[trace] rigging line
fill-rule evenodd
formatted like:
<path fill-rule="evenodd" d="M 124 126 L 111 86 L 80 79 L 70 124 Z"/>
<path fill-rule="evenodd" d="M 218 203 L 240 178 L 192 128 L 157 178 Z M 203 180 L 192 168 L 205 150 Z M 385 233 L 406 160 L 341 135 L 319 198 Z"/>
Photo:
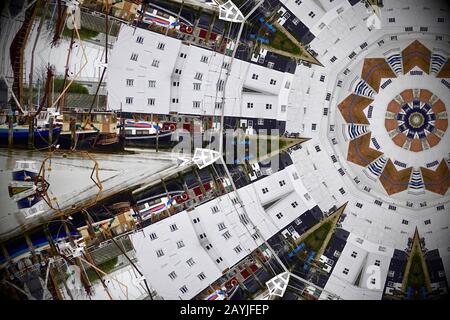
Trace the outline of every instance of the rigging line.
<path fill-rule="evenodd" d="M 66 92 L 76 78 L 80 77 L 79 76 L 86 66 L 89 60 L 88 60 L 86 52 L 77 27 L 76 28 L 74 16 L 71 13 L 70 16 L 73 19 L 74 29 L 76 33 L 78 41 L 79 39 L 80 49 L 81 47 L 83 57 L 85 61 L 79 70 L 73 77 L 71 81 L 65 87 L 54 102 L 52 104 L 50 108 L 53 108 L 58 102 Z"/>

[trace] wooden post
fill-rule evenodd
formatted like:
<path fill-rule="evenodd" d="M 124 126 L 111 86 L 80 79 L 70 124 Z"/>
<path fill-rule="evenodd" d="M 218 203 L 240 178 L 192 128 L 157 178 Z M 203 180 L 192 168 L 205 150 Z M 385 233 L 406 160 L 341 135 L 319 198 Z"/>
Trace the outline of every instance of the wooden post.
<path fill-rule="evenodd" d="M 30 150 L 34 148 L 34 116 L 33 116 L 29 114 L 28 119 L 29 124 L 28 141 L 28 149 L 30 149 Z"/>
<path fill-rule="evenodd" d="M 49 134 L 48 138 L 49 139 L 48 141 L 49 147 L 50 149 L 53 143 L 53 138 L 54 118 L 52 117 L 50 117 L 49 122 Z"/>
<path fill-rule="evenodd" d="M 13 128 L 13 117 L 15 117 L 11 114 L 9 115 L 8 116 L 8 148 L 12 148 L 14 143 L 13 138 L 13 133 L 14 135 Z"/>
<path fill-rule="evenodd" d="M 70 120 L 71 141 L 71 148 L 72 150 L 75 146 L 76 140 L 76 120 L 72 118 Z"/>

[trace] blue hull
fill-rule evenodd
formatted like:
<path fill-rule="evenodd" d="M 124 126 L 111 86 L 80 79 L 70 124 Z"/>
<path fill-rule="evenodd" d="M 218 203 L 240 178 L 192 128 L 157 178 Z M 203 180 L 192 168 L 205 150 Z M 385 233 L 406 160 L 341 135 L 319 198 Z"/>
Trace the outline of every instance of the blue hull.
<path fill-rule="evenodd" d="M 49 146 L 49 129 L 38 129 L 34 131 L 34 146 L 37 148 L 44 148 Z M 13 145 L 16 146 L 24 146 L 24 147 L 28 146 L 28 134 L 29 130 L 25 128 L 13 128 Z M 8 146 L 8 138 L 9 132 L 8 128 L 0 128 L 0 145 L 4 146 Z M 61 131 L 61 128 L 57 127 L 53 129 L 53 142 L 56 141 Z"/>

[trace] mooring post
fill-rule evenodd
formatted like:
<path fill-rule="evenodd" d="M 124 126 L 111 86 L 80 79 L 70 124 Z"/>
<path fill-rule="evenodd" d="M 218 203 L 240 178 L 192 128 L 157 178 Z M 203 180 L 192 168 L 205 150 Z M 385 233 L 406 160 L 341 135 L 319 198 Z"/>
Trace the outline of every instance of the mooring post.
<path fill-rule="evenodd" d="M 71 139 L 71 148 L 72 150 L 75 146 L 76 138 L 76 123 L 75 119 L 70 119 L 70 123 Z"/>
<path fill-rule="evenodd" d="M 34 148 L 34 117 L 30 114 L 29 113 L 28 120 L 29 124 L 28 141 L 28 149 L 30 149 L 30 150 Z"/>
<path fill-rule="evenodd" d="M 8 148 L 12 148 L 13 146 L 13 127 L 13 117 L 15 117 L 11 114 L 9 114 L 8 117 Z"/>
<path fill-rule="evenodd" d="M 53 143 L 53 136 L 54 118 L 52 117 L 50 117 L 49 122 L 49 131 L 48 140 L 49 138 L 48 143 L 50 149 Z"/>

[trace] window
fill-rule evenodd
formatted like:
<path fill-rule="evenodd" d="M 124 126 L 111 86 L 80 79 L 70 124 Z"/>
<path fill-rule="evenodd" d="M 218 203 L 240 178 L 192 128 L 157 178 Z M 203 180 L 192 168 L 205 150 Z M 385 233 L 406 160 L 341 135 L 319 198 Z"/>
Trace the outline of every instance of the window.
<path fill-rule="evenodd" d="M 285 105 L 281 105 L 281 112 L 286 112 L 286 110 L 287 106 Z"/>
<path fill-rule="evenodd" d="M 197 91 L 201 90 L 201 83 L 193 83 L 193 88 L 196 92 Z"/>
<path fill-rule="evenodd" d="M 172 98 L 172 103 L 178 103 L 179 102 L 178 98 Z"/>
<path fill-rule="evenodd" d="M 357 252 L 353 251 L 351 255 L 352 258 L 356 258 L 357 256 Z"/>
<path fill-rule="evenodd" d="M 182 70 L 177 68 L 176 70 L 175 68 L 175 74 L 181 74 L 182 72 Z"/>
<path fill-rule="evenodd" d="M 126 86 L 131 87 L 132 87 L 134 83 L 134 79 L 126 79 Z"/>
<path fill-rule="evenodd" d="M 345 268 L 344 267 L 343 274 L 347 275 L 349 271 L 349 269 Z"/>
<path fill-rule="evenodd" d="M 152 66 L 158 68 L 159 66 L 160 61 L 158 60 L 153 60 L 152 62 Z"/>
<path fill-rule="evenodd" d="M 136 39 L 136 42 L 142 44 L 144 39 L 142 36 L 138 36 Z"/>
<path fill-rule="evenodd" d="M 159 42 L 157 46 L 157 49 L 162 50 L 164 50 L 165 46 L 165 43 Z"/>
<path fill-rule="evenodd" d="M 363 206 L 363 204 L 358 202 L 356 203 L 356 207 L 357 207 L 361 209 Z"/>
<path fill-rule="evenodd" d="M 272 104 L 266 104 L 266 109 L 268 110 L 272 109 Z"/>
<path fill-rule="evenodd" d="M 274 62 L 268 62 L 267 67 L 267 68 L 272 69 L 274 66 Z"/>
<path fill-rule="evenodd" d="M 328 108 L 323 108 L 323 115 L 326 116 L 328 115 Z M 332 130 L 330 129 L 330 131 L 334 131 Z"/>
<path fill-rule="evenodd" d="M 260 118 L 259 118 L 257 122 L 258 125 L 264 125 L 264 119 Z"/>
<path fill-rule="evenodd" d="M 164 256 L 164 253 L 162 249 L 158 249 L 156 252 L 157 257 L 161 257 Z"/>
<path fill-rule="evenodd" d="M 222 222 L 218 224 L 218 227 L 219 231 L 224 230 L 226 227 L 226 225 Z"/>
<path fill-rule="evenodd" d="M 262 188 L 262 193 L 264 194 L 269 192 L 268 188 L 266 187 L 264 188 Z"/>
<path fill-rule="evenodd" d="M 326 95 L 326 96 L 325 100 L 328 101 L 330 101 L 331 97 L 331 93 L 328 92 Z"/>
<path fill-rule="evenodd" d="M 216 85 L 218 91 L 223 91 L 225 83 L 224 80 L 220 79 L 219 79 Z"/>
<path fill-rule="evenodd" d="M 343 196 L 345 193 L 345 192 L 344 188 L 340 188 L 339 191 Z"/>
<path fill-rule="evenodd" d="M 156 81 L 154 80 L 149 80 L 148 83 L 148 87 L 156 87 Z"/>
<path fill-rule="evenodd" d="M 194 218 L 193 221 L 195 223 L 197 223 L 201 220 L 198 218 Z"/>
<path fill-rule="evenodd" d="M 206 279 L 206 277 L 204 273 L 202 271 L 201 273 L 196 276 L 201 280 L 202 280 Z"/>
<path fill-rule="evenodd" d="M 291 203 L 291 206 L 294 208 L 296 208 L 298 205 L 299 204 L 295 201 Z"/>
<path fill-rule="evenodd" d="M 366 48 L 368 46 L 367 42 L 365 42 L 361 44 L 360 47 L 362 49 Z"/>
<path fill-rule="evenodd" d="M 174 87 L 179 86 L 179 82 L 173 82 L 173 85 Z"/>
<path fill-rule="evenodd" d="M 255 232 L 252 236 L 252 239 L 256 240 L 260 237 L 258 233 L 259 232 Z"/>
<path fill-rule="evenodd" d="M 193 258 L 191 258 L 187 260 L 186 263 L 187 263 L 189 267 L 191 267 L 195 264 L 195 260 L 194 262 Z"/>
<path fill-rule="evenodd" d="M 300 0 L 295 0 L 295 2 L 298 6 L 299 5 L 303 2 Z"/>
<path fill-rule="evenodd" d="M 172 272 L 168 274 L 169 278 L 171 278 L 173 280 L 178 276 L 176 274 L 173 270 Z"/>
<path fill-rule="evenodd" d="M 254 104 L 250 102 L 247 103 L 247 108 L 250 108 L 248 109 L 253 108 Z"/>
<path fill-rule="evenodd" d="M 276 217 L 279 219 L 281 219 L 283 216 L 284 215 L 280 212 L 276 214 Z"/>
<path fill-rule="evenodd" d="M 272 79 L 270 79 L 270 83 L 271 85 L 275 85 L 276 84 L 276 80 Z"/>
<path fill-rule="evenodd" d="M 312 123 L 311 125 L 311 129 L 312 131 L 316 131 L 317 125 L 318 124 Z"/>
<path fill-rule="evenodd" d="M 300 225 L 302 222 L 303 221 L 299 218 L 296 218 L 294 221 L 296 225 Z"/>
<path fill-rule="evenodd" d="M 201 81 L 203 76 L 203 74 L 198 72 L 197 72 L 194 78 Z"/>
<path fill-rule="evenodd" d="M 172 224 L 171 226 L 170 224 L 170 231 L 174 232 L 174 231 L 178 230 L 177 225 L 176 224 Z"/>
<path fill-rule="evenodd" d="M 356 55 L 357 54 L 353 51 L 348 57 L 350 58 L 348 59 L 353 59 Z"/>
<path fill-rule="evenodd" d="M 177 242 L 177 245 L 178 249 L 179 249 L 185 246 L 184 242 L 181 240 Z"/>
<path fill-rule="evenodd" d="M 155 98 L 148 98 L 147 100 L 147 104 L 151 106 L 155 105 Z"/>
<path fill-rule="evenodd" d="M 375 265 L 376 266 L 380 266 L 380 260 L 375 260 L 374 266 Z"/>
<path fill-rule="evenodd" d="M 388 17 L 388 22 L 391 23 L 395 23 L 395 17 L 390 17 L 389 19 Z"/>
<path fill-rule="evenodd" d="M 311 198 L 311 197 L 307 192 L 306 194 L 305 192 L 304 197 L 306 200 L 310 200 Z"/>
<path fill-rule="evenodd" d="M 315 148 L 316 152 L 320 152 L 321 150 L 320 146 L 318 145 L 316 145 Z"/>
<path fill-rule="evenodd" d="M 230 64 L 226 62 L 223 62 L 222 64 L 222 68 L 228 70 L 230 66 Z"/>
<path fill-rule="evenodd" d="M 285 185 L 285 183 L 286 185 L 285 180 L 281 180 L 280 182 L 279 180 L 279 184 L 281 187 Z"/>
<path fill-rule="evenodd" d="M 233 249 L 238 255 L 242 250 L 242 249 L 239 244 L 238 246 L 237 246 Z"/>
<path fill-rule="evenodd" d="M 215 104 L 215 108 L 218 109 L 222 109 L 223 105 L 223 102 L 216 102 Z"/>
<path fill-rule="evenodd" d="M 199 101 L 193 101 L 193 108 L 200 108 L 201 102 Z"/>
<path fill-rule="evenodd" d="M 333 64 L 337 59 L 334 55 L 330 60 Z"/>
<path fill-rule="evenodd" d="M 223 237 L 227 240 L 231 238 L 231 233 L 230 235 L 229 231 L 226 231 L 223 235 Z"/>
<path fill-rule="evenodd" d="M 294 25 L 298 25 L 298 24 L 300 21 L 297 17 L 293 19 L 292 22 Z"/>
<path fill-rule="evenodd" d="M 180 57 L 182 58 L 186 58 L 187 56 L 187 54 L 185 53 L 180 53 Z"/>
<path fill-rule="evenodd" d="M 339 172 L 341 176 L 345 175 L 345 170 L 344 172 L 343 168 L 339 168 L 338 171 Z"/>
<path fill-rule="evenodd" d="M 371 284 L 376 284 L 376 279 L 374 278 L 371 279 Z"/>
<path fill-rule="evenodd" d="M 332 162 L 335 163 L 337 162 L 337 159 L 335 155 L 332 155 L 331 158 Z"/>
<path fill-rule="evenodd" d="M 436 207 L 437 211 L 441 211 L 444 210 L 445 206 L 444 208 L 444 205 L 440 205 Z"/>
<path fill-rule="evenodd" d="M 220 256 L 217 260 L 216 258 L 216 262 L 219 263 L 223 261 L 223 260 Z"/>
<path fill-rule="evenodd" d="M 298 173 L 297 172 L 293 172 L 293 174 L 292 175 L 294 180 L 298 180 L 299 178 Z"/>
<path fill-rule="evenodd" d="M 127 105 L 128 104 L 133 104 L 133 97 L 126 97 L 125 101 Z"/>
<path fill-rule="evenodd" d="M 437 22 L 442 23 L 446 20 L 445 19 L 441 17 L 439 18 L 437 18 Z"/>
<path fill-rule="evenodd" d="M 203 233 L 199 235 L 200 239 L 206 238 L 206 235 L 207 234 Z"/>
<path fill-rule="evenodd" d="M 290 81 L 286 81 L 285 85 L 285 89 L 289 89 L 291 84 Z"/>
<path fill-rule="evenodd" d="M 209 250 L 213 247 L 211 246 L 213 245 L 210 244 L 206 245 L 205 249 L 206 248 L 208 250 Z"/>
<path fill-rule="evenodd" d="M 188 291 L 187 287 L 185 285 L 181 287 L 180 290 L 183 294 L 187 293 Z"/>
<path fill-rule="evenodd" d="M 158 238 L 156 234 L 157 233 L 151 233 L 149 236 L 151 240 L 154 240 Z"/>
<path fill-rule="evenodd" d="M 134 53 L 132 53 L 130 59 L 130 60 L 135 61 L 137 61 L 138 57 L 138 54 Z"/>
<path fill-rule="evenodd" d="M 402 224 L 407 225 L 408 225 L 409 221 L 403 219 L 402 222 Z"/>
<path fill-rule="evenodd" d="M 405 27 L 405 32 L 409 32 L 413 31 L 413 27 L 409 26 L 411 27 Z"/>
<path fill-rule="evenodd" d="M 206 56 L 202 56 L 200 61 L 204 63 L 208 63 L 208 57 Z"/>
<path fill-rule="evenodd" d="M 420 27 L 420 31 L 423 32 L 427 32 L 428 31 L 428 27 Z"/>
<path fill-rule="evenodd" d="M 312 11 L 310 11 L 308 15 L 309 16 L 312 18 L 316 17 L 315 16 L 315 13 Z"/>
<path fill-rule="evenodd" d="M 252 77 L 252 79 L 257 80 L 258 80 L 258 76 L 259 78 L 258 74 L 253 74 Z"/>
<path fill-rule="evenodd" d="M 211 207 L 211 209 L 212 213 L 216 213 L 219 212 L 219 208 L 216 206 L 215 206 Z"/>
<path fill-rule="evenodd" d="M 319 80 L 322 82 L 326 81 L 325 80 L 325 75 L 321 75 Z"/>
<path fill-rule="evenodd" d="M 239 216 L 240 220 L 242 223 L 242 224 L 247 225 L 249 222 L 245 214 L 240 214 Z"/>

